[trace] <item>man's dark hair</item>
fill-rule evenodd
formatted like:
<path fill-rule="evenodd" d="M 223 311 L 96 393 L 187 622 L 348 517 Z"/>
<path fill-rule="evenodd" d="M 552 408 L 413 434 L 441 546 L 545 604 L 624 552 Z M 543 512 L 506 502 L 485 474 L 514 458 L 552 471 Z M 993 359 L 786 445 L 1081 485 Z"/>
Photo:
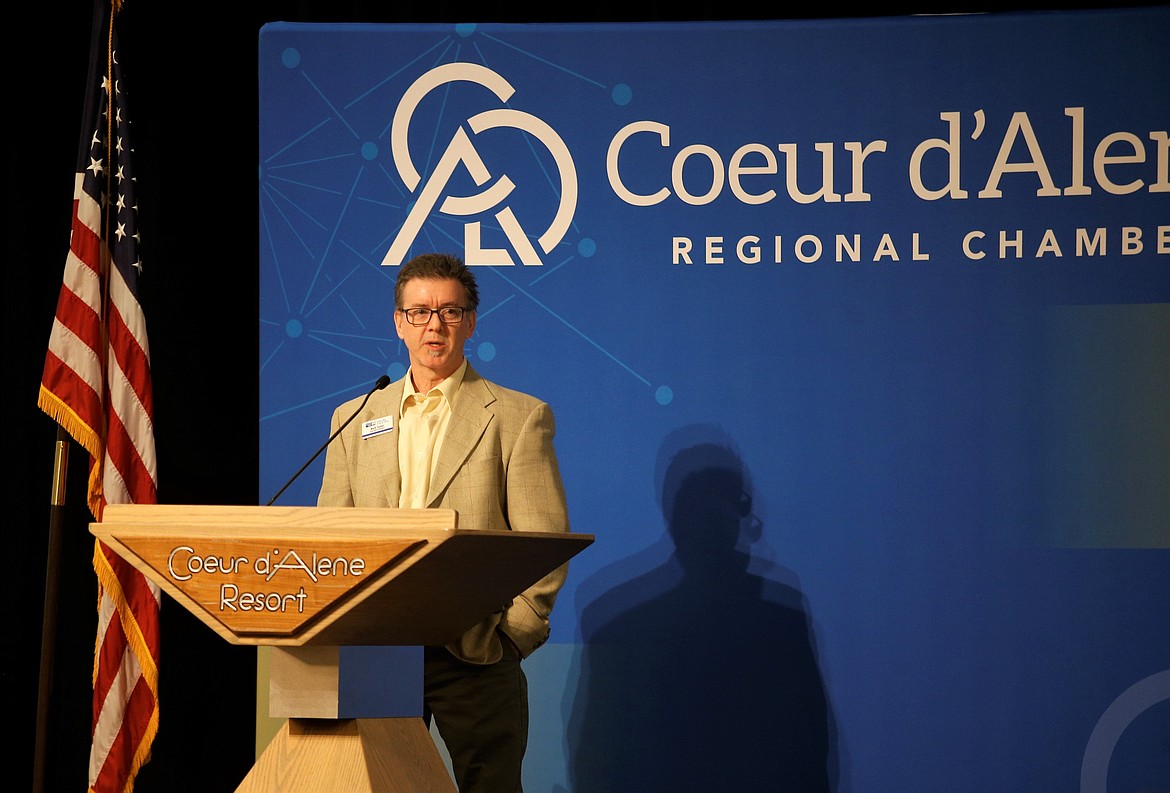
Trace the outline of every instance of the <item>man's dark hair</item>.
<path fill-rule="evenodd" d="M 450 254 L 429 253 L 417 256 L 401 266 L 396 281 L 394 293 L 395 308 L 399 309 L 403 308 L 403 292 L 406 284 L 412 279 L 453 279 L 458 281 L 464 286 L 467 296 L 467 309 L 476 310 L 479 302 L 477 282 L 473 273 L 464 263 L 461 258 Z"/>

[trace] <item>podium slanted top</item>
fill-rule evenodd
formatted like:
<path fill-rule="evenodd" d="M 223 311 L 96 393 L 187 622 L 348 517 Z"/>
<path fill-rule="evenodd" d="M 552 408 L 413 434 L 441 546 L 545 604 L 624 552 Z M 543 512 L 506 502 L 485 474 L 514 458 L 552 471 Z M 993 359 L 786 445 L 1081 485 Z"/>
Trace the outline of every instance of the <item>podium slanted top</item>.
<path fill-rule="evenodd" d="M 538 532 L 486 531 L 458 528 L 455 510 L 324 507 L 108 504 L 101 522 L 91 524 L 91 532 L 230 643 L 245 645 L 445 645 L 593 542 L 593 535 Z"/>

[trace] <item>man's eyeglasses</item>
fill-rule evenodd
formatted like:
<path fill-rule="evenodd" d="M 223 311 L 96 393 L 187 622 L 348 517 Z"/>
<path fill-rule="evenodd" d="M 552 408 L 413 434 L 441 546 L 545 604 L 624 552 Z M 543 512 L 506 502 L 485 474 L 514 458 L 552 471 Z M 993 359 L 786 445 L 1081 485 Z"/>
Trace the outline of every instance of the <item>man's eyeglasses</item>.
<path fill-rule="evenodd" d="M 405 316 L 408 323 L 415 326 L 426 326 L 430 321 L 432 314 L 438 314 L 441 322 L 450 325 L 458 324 L 463 320 L 465 313 L 468 309 L 458 306 L 445 306 L 437 309 L 425 308 L 417 308 L 399 309 Z"/>

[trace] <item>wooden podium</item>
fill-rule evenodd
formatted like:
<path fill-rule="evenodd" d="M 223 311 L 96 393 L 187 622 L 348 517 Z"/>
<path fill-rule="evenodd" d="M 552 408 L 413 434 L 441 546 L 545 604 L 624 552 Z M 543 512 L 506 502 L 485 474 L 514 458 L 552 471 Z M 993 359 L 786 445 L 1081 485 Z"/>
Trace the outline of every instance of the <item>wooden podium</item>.
<path fill-rule="evenodd" d="M 592 543 L 592 534 L 459 530 L 454 510 L 110 504 L 90 531 L 231 644 L 272 646 L 270 693 L 272 715 L 290 718 L 237 789 L 237 793 L 399 793 L 451 793 L 455 788 L 422 717 L 422 646 L 448 643 Z M 376 677 L 395 688 L 389 692 L 361 691 L 355 701 L 349 679 L 364 652 L 398 652 L 404 662 Z M 369 687 L 372 676 L 358 672 L 351 677 Z M 378 706 L 394 709 L 393 713 L 369 715 Z"/>

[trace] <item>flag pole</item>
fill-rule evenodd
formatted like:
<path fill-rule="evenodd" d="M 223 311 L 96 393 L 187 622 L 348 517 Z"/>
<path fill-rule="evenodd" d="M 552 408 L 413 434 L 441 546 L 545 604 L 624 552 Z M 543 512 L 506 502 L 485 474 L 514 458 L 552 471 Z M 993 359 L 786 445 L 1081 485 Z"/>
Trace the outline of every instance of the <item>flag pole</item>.
<path fill-rule="evenodd" d="M 42 629 L 40 665 L 33 793 L 41 793 L 44 788 L 44 776 L 48 738 L 49 708 L 53 679 L 57 625 L 57 610 L 59 585 L 59 563 L 61 551 L 62 523 L 64 518 L 65 488 L 68 463 L 69 437 L 62 426 L 58 423 L 55 449 L 50 507 L 49 536 L 45 583 L 44 610 Z"/>

